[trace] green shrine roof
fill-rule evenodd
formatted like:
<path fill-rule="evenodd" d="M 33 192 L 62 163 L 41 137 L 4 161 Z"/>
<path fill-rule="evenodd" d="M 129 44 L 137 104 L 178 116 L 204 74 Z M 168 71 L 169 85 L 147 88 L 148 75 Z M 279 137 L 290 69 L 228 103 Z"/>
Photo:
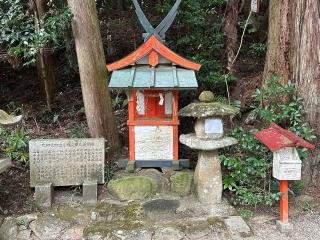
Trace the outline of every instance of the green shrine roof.
<path fill-rule="evenodd" d="M 129 68 L 117 70 L 113 71 L 111 77 L 109 85 L 109 89 L 126 89 L 130 88 L 141 89 L 177 89 L 181 90 L 186 89 L 197 89 L 198 86 L 194 70 L 185 69 L 174 66 L 167 66 L 165 65 L 156 67 L 156 68 L 144 65 L 145 66 L 140 66 Z"/>

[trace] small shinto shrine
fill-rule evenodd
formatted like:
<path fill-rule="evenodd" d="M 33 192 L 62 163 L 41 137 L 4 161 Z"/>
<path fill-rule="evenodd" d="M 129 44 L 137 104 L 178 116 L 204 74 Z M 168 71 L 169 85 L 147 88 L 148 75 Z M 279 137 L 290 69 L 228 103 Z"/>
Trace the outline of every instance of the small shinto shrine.
<path fill-rule="evenodd" d="M 109 90 L 125 90 L 128 97 L 129 154 L 129 159 L 126 170 L 133 171 L 135 167 L 172 167 L 177 170 L 183 165 L 178 156 L 178 96 L 180 90 L 188 90 L 197 89 L 198 86 L 195 73 L 201 66 L 182 57 L 169 49 L 164 43 L 164 35 L 174 20 L 181 0 L 178 0 L 168 14 L 158 26 L 154 28 L 147 19 L 137 1 L 133 0 L 137 15 L 140 22 L 146 31 L 143 35 L 145 41 L 137 50 L 120 60 L 107 65 L 107 69 L 112 73 L 109 85 Z"/>

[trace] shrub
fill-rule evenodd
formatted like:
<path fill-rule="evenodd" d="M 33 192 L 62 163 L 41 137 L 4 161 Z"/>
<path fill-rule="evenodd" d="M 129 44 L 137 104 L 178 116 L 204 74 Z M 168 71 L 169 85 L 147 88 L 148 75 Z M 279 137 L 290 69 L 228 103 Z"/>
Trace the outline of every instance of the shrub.
<path fill-rule="evenodd" d="M 255 131 L 249 132 L 239 127 L 231 130 L 228 135 L 237 139 L 239 143 L 231 148 L 223 154 L 220 158 L 223 165 L 226 169 L 223 181 L 224 189 L 228 189 L 233 192 L 232 201 L 235 204 L 247 204 L 252 205 L 263 204 L 272 205 L 279 197 L 277 180 L 272 178 L 272 153 L 253 136 Z M 273 77 L 268 83 L 265 89 L 258 89 L 253 97 L 254 102 L 253 109 L 258 115 L 266 128 L 272 121 L 294 132 L 298 135 L 308 140 L 314 139 L 313 130 L 303 121 L 304 111 L 302 103 L 303 99 L 295 94 L 295 89 L 294 84 L 290 83 L 283 85 L 279 82 L 279 77 Z M 297 149 L 302 160 L 305 158 L 305 149 Z"/>
<path fill-rule="evenodd" d="M 0 132 L 1 146 L 2 150 L 5 155 L 5 156 L 9 157 L 14 160 L 19 161 L 25 164 L 27 164 L 29 160 L 28 145 L 28 134 L 29 134 L 28 130 L 22 127 L 21 128 L 9 129 L 0 128 Z"/>

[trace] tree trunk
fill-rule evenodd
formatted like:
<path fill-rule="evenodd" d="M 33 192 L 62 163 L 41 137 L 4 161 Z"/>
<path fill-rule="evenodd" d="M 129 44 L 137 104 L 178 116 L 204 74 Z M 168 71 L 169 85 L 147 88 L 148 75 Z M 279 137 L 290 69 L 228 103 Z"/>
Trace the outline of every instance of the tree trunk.
<path fill-rule="evenodd" d="M 320 21 L 318 9 L 319 7 L 319 0 L 313 0 L 297 1 L 289 0 L 270 0 L 269 4 L 269 26 L 268 47 L 263 79 L 265 84 L 274 74 L 282 76 L 282 82 L 286 84 L 289 79 L 293 81 L 296 85 L 298 95 L 304 98 L 304 106 L 306 110 L 306 120 L 314 130 L 318 138 L 320 137 L 320 127 L 318 123 L 320 116 Z M 310 151 L 310 156 L 304 163 L 304 172 L 303 177 L 307 185 L 310 183 L 320 185 L 320 145 L 318 144 L 316 150 Z"/>
<path fill-rule="evenodd" d="M 55 83 L 54 66 L 54 62 L 53 58 L 52 51 L 48 46 L 43 46 L 37 54 L 37 70 L 38 78 L 40 85 L 40 91 L 42 96 L 46 99 L 46 103 L 49 110 L 51 110 L 51 106 L 55 92 Z M 40 20 L 42 16 L 46 13 L 47 9 L 47 0 L 35 0 L 34 13 L 35 11 L 36 30 L 38 31 L 41 29 Z"/>
<path fill-rule="evenodd" d="M 95 0 L 68 0 L 68 4 L 72 11 L 74 16 L 72 23 L 73 35 L 74 35 L 79 68 L 82 91 L 86 114 L 89 129 L 92 137 L 103 137 L 108 140 L 108 143 L 110 147 L 111 153 L 116 153 L 120 148 L 119 136 L 118 133 L 114 118 L 110 95 L 107 86 L 107 72 L 103 47 L 95 3 Z"/>
<path fill-rule="evenodd" d="M 231 74 L 232 73 L 234 72 L 234 61 L 236 53 L 237 41 L 238 37 L 237 30 L 237 26 L 239 11 L 239 6 L 240 0 L 229 0 L 227 4 L 226 11 L 226 15 L 225 24 L 223 30 L 225 33 L 227 38 L 226 51 L 227 51 L 228 65 L 227 67 Z"/>
<path fill-rule="evenodd" d="M 306 0 L 304 1 L 292 1 L 292 16 L 293 24 L 291 36 L 291 73 L 292 80 L 296 85 L 298 94 L 304 98 L 304 106 L 306 110 L 306 119 L 314 130 L 319 140 L 320 136 L 320 127 L 319 123 L 320 115 L 320 18 L 318 10 L 320 3 L 316 0 Z M 311 151 L 310 158 L 305 161 L 304 166 L 304 180 L 313 184 L 320 185 L 320 145 L 318 140 L 318 144 L 316 150 Z"/>
<path fill-rule="evenodd" d="M 268 41 L 268 45 L 265 66 L 263 76 L 263 86 L 274 75 L 278 75 L 282 77 L 281 80 L 282 83 L 287 83 L 289 79 L 290 69 L 289 55 L 290 43 L 290 27 L 291 15 L 290 0 L 284 0 L 280 1 L 276 0 L 269 0 L 269 18 Z"/>

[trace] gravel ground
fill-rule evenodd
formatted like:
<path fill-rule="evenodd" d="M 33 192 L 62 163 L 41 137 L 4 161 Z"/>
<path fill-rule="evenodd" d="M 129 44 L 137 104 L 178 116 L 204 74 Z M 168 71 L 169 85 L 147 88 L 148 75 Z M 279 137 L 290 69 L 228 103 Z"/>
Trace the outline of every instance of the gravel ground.
<path fill-rule="evenodd" d="M 252 229 L 254 233 L 254 236 L 246 239 L 262 240 L 271 240 L 275 239 L 286 240 L 315 240 L 320 239 L 320 210 L 313 210 L 306 212 L 297 212 L 293 214 L 289 217 L 289 220 L 293 226 L 292 232 L 288 234 L 282 234 L 277 230 L 275 222 L 277 219 L 276 217 L 269 215 L 259 215 L 255 217 L 249 222 Z"/>

